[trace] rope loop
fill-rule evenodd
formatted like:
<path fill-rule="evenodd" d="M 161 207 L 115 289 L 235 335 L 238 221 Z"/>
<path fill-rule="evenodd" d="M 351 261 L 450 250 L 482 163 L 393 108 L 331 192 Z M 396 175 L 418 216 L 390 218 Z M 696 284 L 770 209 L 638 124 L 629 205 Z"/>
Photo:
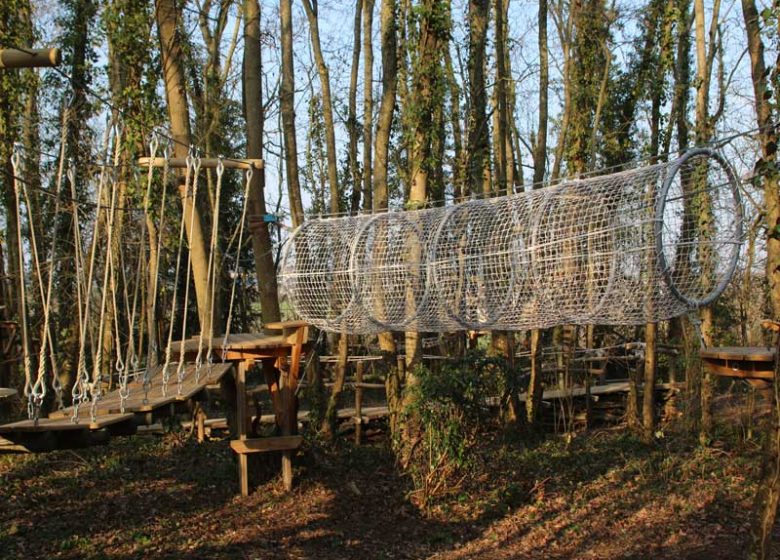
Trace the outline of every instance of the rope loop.
<path fill-rule="evenodd" d="M 159 145 L 159 136 L 156 130 L 152 132 L 150 142 L 150 167 L 152 166 L 153 160 L 157 152 Z"/>
<path fill-rule="evenodd" d="M 22 147 L 20 143 L 17 142 L 13 144 L 13 148 L 11 158 L 11 162 L 14 173 L 16 176 L 21 162 L 21 157 Z"/>

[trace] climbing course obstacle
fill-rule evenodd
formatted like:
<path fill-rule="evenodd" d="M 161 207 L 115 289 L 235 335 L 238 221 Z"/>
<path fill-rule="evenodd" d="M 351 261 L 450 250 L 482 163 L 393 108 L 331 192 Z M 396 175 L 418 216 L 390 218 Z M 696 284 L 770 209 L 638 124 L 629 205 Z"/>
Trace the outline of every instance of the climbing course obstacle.
<path fill-rule="evenodd" d="M 716 150 L 701 148 L 689 151 L 676 160 L 594 177 L 569 179 L 552 186 L 511 195 L 413 211 L 309 220 L 297 229 L 284 246 L 279 282 L 299 317 L 324 330 L 361 334 L 390 330 L 447 331 L 466 329 L 520 330 L 566 324 L 608 324 L 633 325 L 672 318 L 709 303 L 722 293 L 735 271 L 742 237 L 742 210 L 738 179 L 730 165 Z"/>

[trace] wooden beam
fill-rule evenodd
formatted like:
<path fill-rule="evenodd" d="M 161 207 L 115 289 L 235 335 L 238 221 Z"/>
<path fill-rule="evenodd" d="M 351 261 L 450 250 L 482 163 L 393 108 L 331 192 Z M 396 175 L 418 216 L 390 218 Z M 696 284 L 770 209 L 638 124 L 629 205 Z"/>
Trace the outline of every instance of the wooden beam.
<path fill-rule="evenodd" d="M 56 47 L 51 49 L 0 49 L 0 68 L 5 69 L 44 67 L 51 67 L 58 66 L 61 62 L 61 51 Z"/>
<path fill-rule="evenodd" d="M 289 451 L 297 449 L 301 446 L 303 439 L 302 435 L 294 435 L 290 436 L 283 436 L 255 438 L 243 440 L 234 440 L 230 442 L 231 449 L 241 455 L 264 452 L 279 451 Z"/>
<path fill-rule="evenodd" d="M 264 162 L 260 159 L 229 159 L 225 158 L 221 160 L 225 169 L 243 169 L 245 170 L 252 169 L 256 170 L 264 168 Z M 166 159 L 162 157 L 157 157 L 153 158 L 147 157 L 142 157 L 137 160 L 138 167 L 164 167 L 166 164 Z M 176 157 L 168 158 L 168 164 L 169 168 L 177 168 L 186 169 L 187 165 L 187 158 Z M 203 169 L 216 169 L 220 158 L 200 158 L 200 167 Z"/>

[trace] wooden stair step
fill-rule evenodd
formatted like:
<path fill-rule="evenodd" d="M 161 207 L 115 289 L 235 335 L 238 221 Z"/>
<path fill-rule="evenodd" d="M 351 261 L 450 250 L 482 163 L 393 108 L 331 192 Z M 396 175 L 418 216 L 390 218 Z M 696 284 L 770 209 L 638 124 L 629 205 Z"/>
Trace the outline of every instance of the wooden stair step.
<path fill-rule="evenodd" d="M 282 436 L 254 438 L 243 440 L 231 440 L 230 445 L 234 452 L 241 454 L 258 453 L 263 452 L 293 450 L 298 449 L 301 445 L 304 438 L 300 435 Z"/>

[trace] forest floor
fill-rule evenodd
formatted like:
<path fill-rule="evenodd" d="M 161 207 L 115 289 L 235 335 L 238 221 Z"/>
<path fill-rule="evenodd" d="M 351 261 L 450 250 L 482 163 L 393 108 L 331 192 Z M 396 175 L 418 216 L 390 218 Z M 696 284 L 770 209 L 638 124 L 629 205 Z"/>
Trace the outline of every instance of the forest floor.
<path fill-rule="evenodd" d="M 569 441 L 554 436 L 532 447 L 497 444 L 479 485 L 424 509 L 412 505 L 409 479 L 399 475 L 383 440 L 358 447 L 344 442 L 328 448 L 309 445 L 298 459 L 296 489 L 284 494 L 276 477 L 263 483 L 246 499 L 236 495 L 236 466 L 226 440 L 198 445 L 183 434 L 113 438 L 108 446 L 44 454 L 0 457 L 0 558 L 281 558 L 356 559 L 426 558 L 447 559 L 488 558 L 672 558 L 730 559 L 744 557 L 759 461 L 759 444 L 741 436 L 743 431 L 733 425 L 721 426 L 710 446 L 701 447 L 689 436 L 670 430 L 650 448 L 620 428 L 587 432 Z"/>

